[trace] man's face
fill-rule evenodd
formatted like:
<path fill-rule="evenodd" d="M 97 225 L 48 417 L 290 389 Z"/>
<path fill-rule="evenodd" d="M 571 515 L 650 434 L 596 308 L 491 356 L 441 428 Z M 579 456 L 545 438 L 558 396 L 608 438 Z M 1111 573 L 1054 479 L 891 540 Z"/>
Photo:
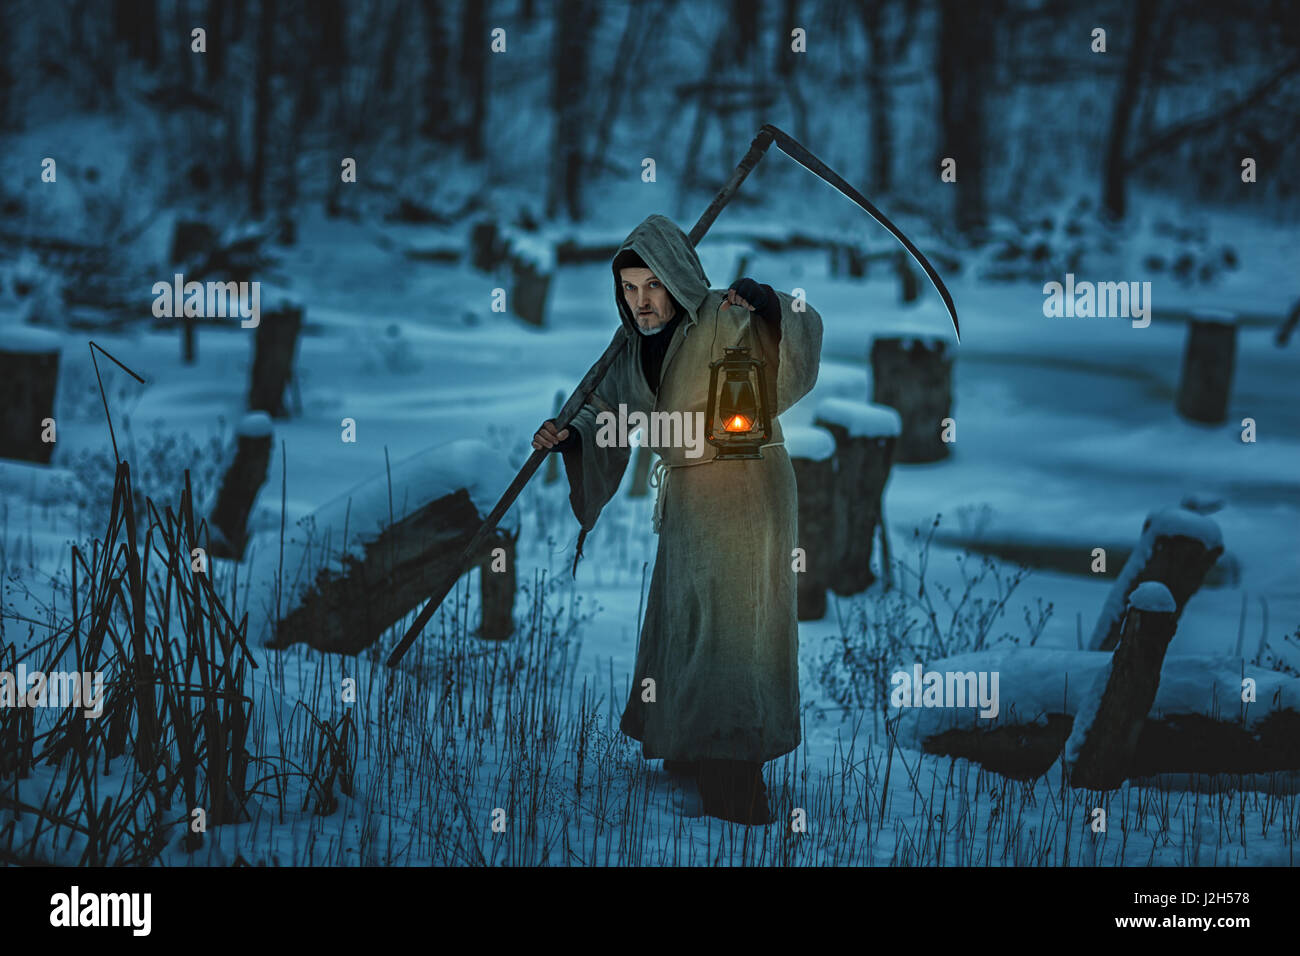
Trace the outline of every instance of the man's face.
<path fill-rule="evenodd" d="M 626 268 L 619 271 L 624 298 L 636 322 L 643 332 L 648 332 L 660 328 L 673 319 L 675 309 L 665 285 L 647 268 Z"/>

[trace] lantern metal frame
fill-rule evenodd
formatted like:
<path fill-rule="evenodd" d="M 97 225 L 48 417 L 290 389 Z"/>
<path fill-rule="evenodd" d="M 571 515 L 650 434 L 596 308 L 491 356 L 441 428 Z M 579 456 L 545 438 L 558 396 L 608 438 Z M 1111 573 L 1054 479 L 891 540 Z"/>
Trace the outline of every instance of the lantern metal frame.
<path fill-rule="evenodd" d="M 718 449 L 714 460 L 727 460 L 762 459 L 760 449 L 771 437 L 771 409 L 765 372 L 766 361 L 751 357 L 749 347 L 726 347 L 724 357 L 710 363 L 709 395 L 706 422 L 706 440 Z M 754 425 L 741 437 L 728 434 L 721 438 L 715 437 L 715 422 L 718 409 L 718 377 L 720 371 L 742 370 L 756 370 L 758 412 Z"/>

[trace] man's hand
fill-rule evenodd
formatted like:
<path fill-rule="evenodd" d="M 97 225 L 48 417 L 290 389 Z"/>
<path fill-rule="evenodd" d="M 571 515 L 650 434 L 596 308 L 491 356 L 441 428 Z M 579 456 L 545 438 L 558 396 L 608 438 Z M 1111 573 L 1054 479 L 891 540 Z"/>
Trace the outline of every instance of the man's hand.
<path fill-rule="evenodd" d="M 752 278 L 746 277 L 736 280 L 726 294 L 725 301 L 730 305 L 737 305 L 766 318 L 778 318 L 780 314 L 779 302 L 773 294 L 769 294 L 769 288 L 762 285 Z"/>
<path fill-rule="evenodd" d="M 557 432 L 554 420 L 546 420 L 535 434 L 532 441 L 532 448 L 537 449 L 543 449 L 554 450 L 557 445 L 567 439 L 571 433 L 567 427 L 562 431 Z"/>

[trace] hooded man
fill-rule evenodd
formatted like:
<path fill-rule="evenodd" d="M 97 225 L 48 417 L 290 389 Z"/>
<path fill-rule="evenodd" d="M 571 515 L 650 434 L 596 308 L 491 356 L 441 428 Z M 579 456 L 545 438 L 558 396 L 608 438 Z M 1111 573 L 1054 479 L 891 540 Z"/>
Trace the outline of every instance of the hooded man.
<path fill-rule="evenodd" d="M 533 447 L 562 451 L 570 486 L 570 503 L 582 529 L 577 549 L 620 484 L 631 453 L 602 432 L 600 413 L 680 413 L 683 423 L 701 421 L 707 409 L 711 362 L 722 358 L 726 347 L 748 346 L 752 357 L 765 361 L 772 434 L 759 459 L 716 460 L 717 449 L 699 436 L 687 445 L 690 429 L 644 429 L 643 439 L 659 457 L 655 465 L 657 552 L 630 693 L 619 728 L 642 743 L 645 758 L 664 758 L 667 771 L 695 775 L 707 814 L 747 824 L 770 823 L 761 763 L 791 752 L 800 742 L 796 584 L 792 553 L 797 546 L 796 482 L 777 418 L 812 389 L 818 373 L 822 332 L 821 316 L 803 302 L 746 277 L 727 290 L 712 289 L 689 238 L 667 217 L 651 214 L 626 237 L 613 262 L 614 294 L 627 344 L 589 400 L 563 432 L 548 420 L 534 436 Z"/>

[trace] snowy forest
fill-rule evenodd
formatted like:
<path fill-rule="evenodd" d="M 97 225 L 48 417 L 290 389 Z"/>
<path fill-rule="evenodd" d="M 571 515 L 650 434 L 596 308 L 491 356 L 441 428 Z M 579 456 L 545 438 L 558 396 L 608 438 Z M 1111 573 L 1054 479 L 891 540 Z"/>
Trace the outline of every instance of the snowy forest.
<path fill-rule="evenodd" d="M 0 7 L 0 866 L 1293 866 L 1300 824 L 1300 18 L 1286 0 L 208 0 L 15 0 Z M 648 348 L 621 316 L 616 255 L 650 216 L 667 216 L 694 244 L 711 304 L 746 277 L 780 294 L 781 350 L 815 339 L 815 385 L 776 415 L 779 394 L 753 393 L 780 432 L 751 459 L 700 469 L 670 467 L 643 427 L 589 535 L 581 528 L 571 451 L 534 452 L 534 433 L 600 401 L 579 387 L 607 348 Z M 646 640 L 708 654 L 712 631 L 665 625 L 652 583 L 673 556 L 675 502 L 703 473 L 754 466 L 790 475 L 789 514 L 760 514 L 771 500 L 726 501 L 729 527 L 790 526 L 796 546 L 775 556 L 779 581 L 742 573 L 725 605 L 769 610 L 797 636 L 797 745 L 760 763 L 768 812 L 749 822 L 716 810 L 706 766 L 722 749 L 662 753 L 625 733 L 624 705 L 662 706 L 638 669 Z M 702 568 L 750 567 L 725 534 L 698 533 Z M 727 689 L 700 683 L 690 705 L 722 708 Z"/>

